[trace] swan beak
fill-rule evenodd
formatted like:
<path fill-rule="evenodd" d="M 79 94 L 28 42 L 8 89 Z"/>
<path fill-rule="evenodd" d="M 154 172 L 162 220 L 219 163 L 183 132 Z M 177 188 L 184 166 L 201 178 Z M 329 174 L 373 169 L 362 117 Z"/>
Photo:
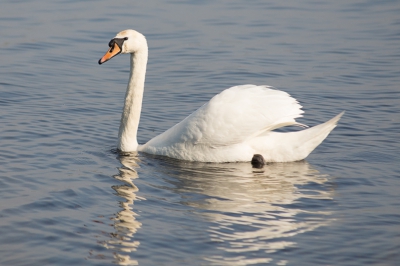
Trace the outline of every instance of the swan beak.
<path fill-rule="evenodd" d="M 120 53 L 121 53 L 121 48 L 116 44 L 118 43 L 114 43 L 106 53 L 98 62 L 100 64 L 101 64 L 109 60 Z"/>

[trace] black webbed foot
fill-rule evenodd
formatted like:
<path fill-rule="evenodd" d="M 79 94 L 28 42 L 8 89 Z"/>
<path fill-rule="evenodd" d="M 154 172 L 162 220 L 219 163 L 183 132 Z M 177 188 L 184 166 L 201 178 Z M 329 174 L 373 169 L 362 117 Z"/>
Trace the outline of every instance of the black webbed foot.
<path fill-rule="evenodd" d="M 265 161 L 262 155 L 260 154 L 254 154 L 252 160 L 251 159 L 251 163 L 253 167 L 254 168 L 261 168 L 265 165 Z"/>

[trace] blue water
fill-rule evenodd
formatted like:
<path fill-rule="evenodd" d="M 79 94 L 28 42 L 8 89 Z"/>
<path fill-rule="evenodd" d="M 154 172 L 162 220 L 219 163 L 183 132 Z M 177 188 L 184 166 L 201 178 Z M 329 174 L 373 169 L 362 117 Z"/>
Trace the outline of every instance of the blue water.
<path fill-rule="evenodd" d="M 400 3 L 396 1 L 162 1 L 10 1 L 2 1 L 0 14 L 0 265 L 335 265 L 400 265 L 400 141 Z M 214 164 L 190 163 L 141 154 L 136 157 L 120 157 L 114 153 L 129 68 L 129 56 L 120 55 L 100 67 L 96 62 L 107 51 L 109 41 L 118 31 L 132 27 L 146 35 L 150 49 L 142 116 L 139 131 L 139 142 L 143 143 L 181 120 L 221 90 L 237 84 L 268 84 L 288 92 L 304 105 L 305 115 L 298 121 L 312 126 L 325 121 L 345 109 L 346 113 L 333 133 L 303 162 L 270 164 L 262 169 L 253 169 L 248 163 Z"/>

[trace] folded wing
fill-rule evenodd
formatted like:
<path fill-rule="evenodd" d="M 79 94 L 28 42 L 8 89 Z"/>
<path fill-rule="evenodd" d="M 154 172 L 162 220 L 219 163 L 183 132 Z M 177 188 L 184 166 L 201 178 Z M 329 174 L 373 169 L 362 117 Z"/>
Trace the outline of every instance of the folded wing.
<path fill-rule="evenodd" d="M 213 148 L 237 144 L 256 137 L 265 132 L 281 127 L 291 125 L 303 125 L 296 123 L 295 118 L 300 117 L 303 112 L 299 103 L 287 93 L 282 91 L 277 90 L 269 86 L 242 85 L 230 88 L 213 97 L 211 100 L 182 121 L 160 135 L 154 138 L 144 145 L 157 147 L 176 144 L 195 145 L 204 145 Z"/>

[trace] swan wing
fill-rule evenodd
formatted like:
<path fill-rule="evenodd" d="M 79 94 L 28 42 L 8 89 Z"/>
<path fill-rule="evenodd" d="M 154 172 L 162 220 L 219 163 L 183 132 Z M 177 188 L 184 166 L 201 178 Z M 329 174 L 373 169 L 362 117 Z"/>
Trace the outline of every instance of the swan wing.
<path fill-rule="evenodd" d="M 160 135 L 154 138 L 142 147 L 163 147 L 172 146 L 176 144 L 193 145 L 202 145 L 214 148 L 232 145 L 244 142 L 266 132 L 283 126 L 292 125 L 303 125 L 296 123 L 295 118 L 300 117 L 303 112 L 299 103 L 287 93 L 268 86 L 242 85 L 229 88 L 216 95 L 207 103 L 182 121 Z"/>

